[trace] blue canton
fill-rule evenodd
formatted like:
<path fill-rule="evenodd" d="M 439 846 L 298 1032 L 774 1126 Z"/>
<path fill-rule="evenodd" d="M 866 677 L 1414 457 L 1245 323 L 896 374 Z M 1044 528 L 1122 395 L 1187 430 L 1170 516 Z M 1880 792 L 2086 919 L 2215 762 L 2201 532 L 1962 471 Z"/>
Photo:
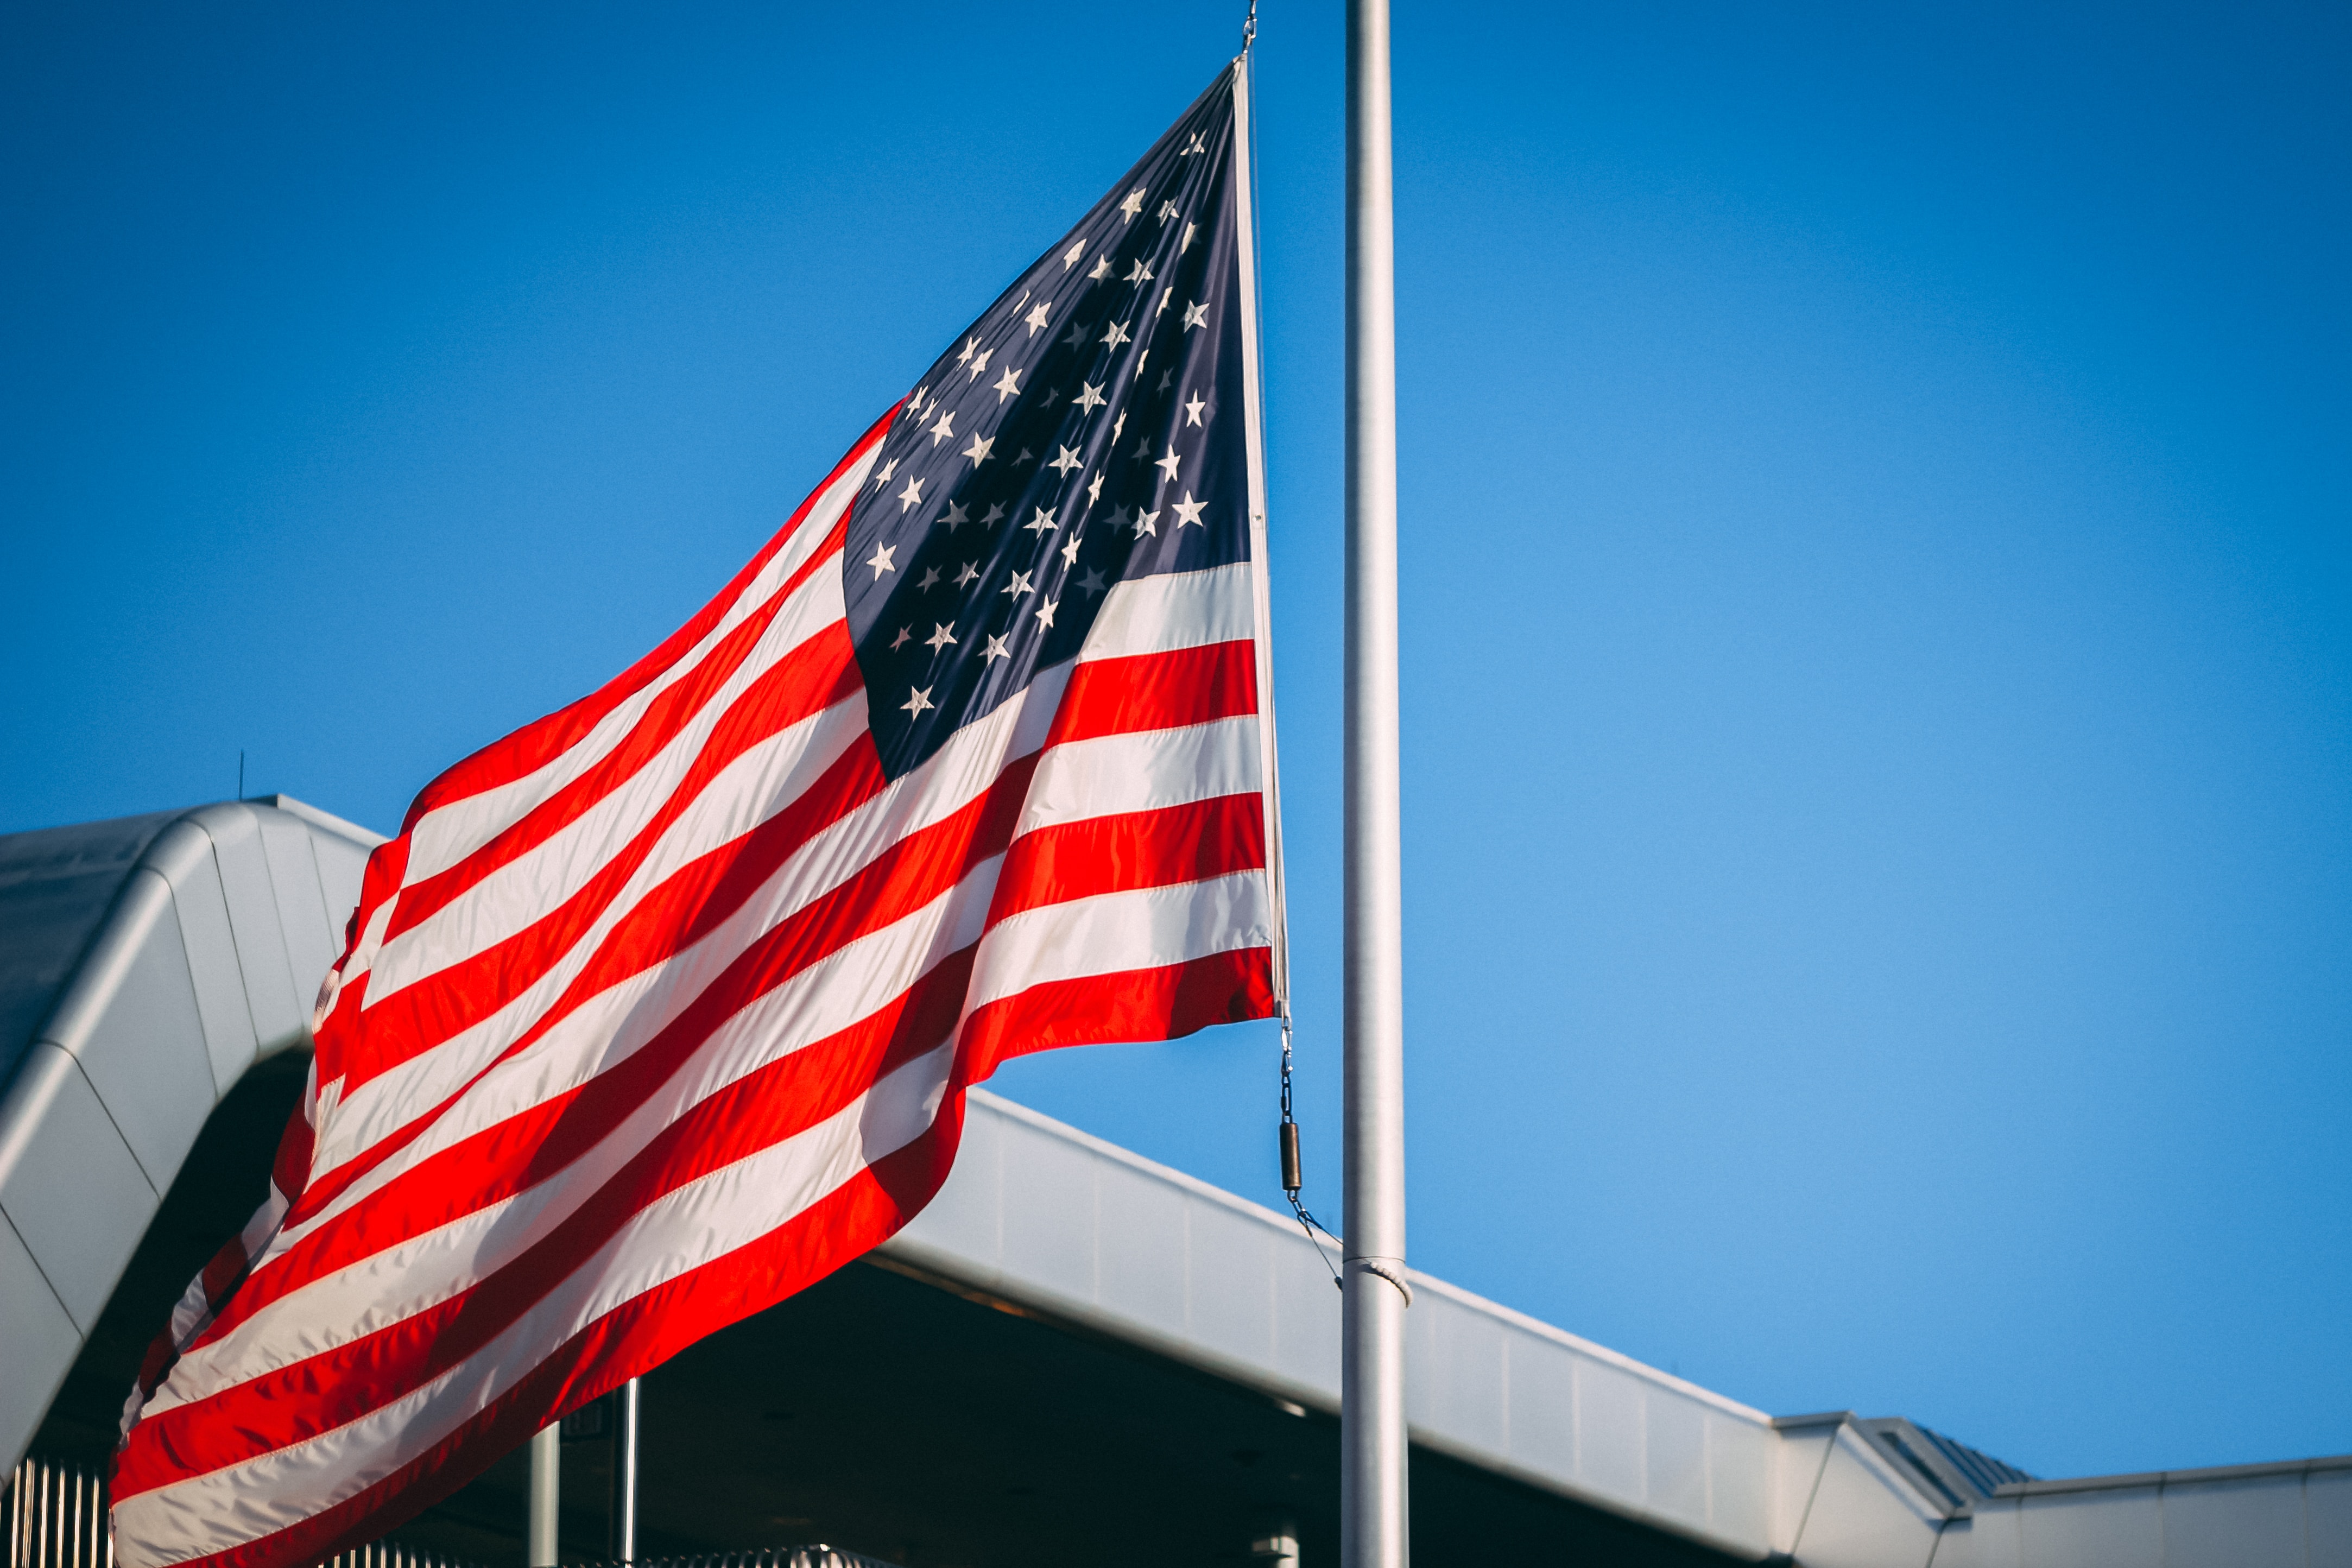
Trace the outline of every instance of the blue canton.
<path fill-rule="evenodd" d="M 1075 658 L 1110 590 L 1122 581 L 1244 561 L 1250 555 L 1232 79 L 1227 71 L 1076 227 L 1031 267 L 925 374 L 893 422 L 848 520 L 844 563 L 847 617 L 866 689 L 870 728 L 887 775 L 895 780 L 929 758 L 957 729 L 1024 690 L 1035 672 Z"/>

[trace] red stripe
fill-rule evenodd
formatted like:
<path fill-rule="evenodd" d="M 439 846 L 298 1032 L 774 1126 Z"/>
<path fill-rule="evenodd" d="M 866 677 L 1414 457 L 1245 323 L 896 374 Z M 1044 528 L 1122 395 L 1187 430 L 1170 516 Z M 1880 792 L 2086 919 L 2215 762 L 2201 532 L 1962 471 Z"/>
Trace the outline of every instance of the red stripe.
<path fill-rule="evenodd" d="M 637 775 L 695 721 L 755 651 L 794 590 L 816 567 L 837 562 L 846 520 L 786 584 L 733 628 L 687 673 L 663 689 L 648 704 L 631 731 L 596 763 L 458 861 L 404 889 L 398 909 L 386 930 L 386 941 L 414 928 L 499 869 L 541 847 L 625 785 L 658 787 Z M 824 690 L 824 678 L 804 666 L 831 659 L 835 645 L 854 658 L 845 624 L 836 622 L 785 651 L 730 707 L 730 718 L 747 709 L 772 720 L 771 704 L 789 712 Z M 715 731 L 676 785 L 667 786 L 676 793 L 692 786 L 696 772 L 708 780 L 709 750 L 721 741 Z M 772 728 L 735 737 L 743 745 L 775 732 Z"/>
<path fill-rule="evenodd" d="M 1256 712 L 1255 644 L 1243 640 L 1076 664 L 1047 742 L 1055 744 L 1110 734 L 1190 725 Z"/>
<path fill-rule="evenodd" d="M 968 1017 L 959 1043 L 957 1088 L 984 1081 L 1003 1059 L 1051 1048 L 1087 1044 L 1174 1039 L 1213 1025 L 1273 1016 L 1271 948 L 1256 947 L 1210 955 L 1171 965 L 1049 982 L 982 1005 Z"/>
<path fill-rule="evenodd" d="M 357 1495 L 285 1529 L 220 1552 L 188 1560 L 185 1568 L 298 1568 L 366 1544 L 452 1493 L 560 1415 L 581 1406 L 627 1379 L 647 1373 L 697 1341 L 787 1299 L 897 1233 L 934 1194 L 952 1159 L 961 1124 L 961 1096 L 950 1094 L 929 1132 L 874 1165 L 776 1231 L 625 1302 L 556 1350 L 510 1389 L 422 1455 Z M 143 1489 L 115 1487 L 117 1500 Z"/>
<path fill-rule="evenodd" d="M 590 733 L 608 713 L 655 680 L 702 640 L 805 519 L 819 498 L 883 437 L 898 411 L 895 406 L 873 426 L 723 591 L 661 645 L 595 692 L 490 744 L 441 773 L 415 797 L 403 823 L 404 838 L 428 812 L 523 777 L 543 766 Z"/>
<path fill-rule="evenodd" d="M 988 918 L 990 926 L 1025 910 L 1107 893 L 1165 886 L 1265 868 L 1264 798 L 1253 793 L 1218 797 L 1169 807 L 1083 819 L 1033 831 L 1015 841 L 1006 857 Z"/>

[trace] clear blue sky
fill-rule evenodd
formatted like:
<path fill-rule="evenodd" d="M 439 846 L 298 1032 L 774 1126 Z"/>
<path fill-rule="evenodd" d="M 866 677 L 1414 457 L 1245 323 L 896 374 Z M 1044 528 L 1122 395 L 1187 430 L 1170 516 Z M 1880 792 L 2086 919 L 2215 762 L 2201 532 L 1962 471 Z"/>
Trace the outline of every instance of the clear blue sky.
<path fill-rule="evenodd" d="M 1404 6 L 1396 86 L 1404 532 L 1412 1239 L 1421 1267 L 1767 1409 L 1906 1413 L 2045 1475 L 2247 1461 L 2352 1450 L 2352 563 L 2347 501 L 2352 40 L 2343 7 L 1495 7 Z M 1185 105 L 1234 46 L 1240 5 L 945 8 L 19 7 L 0 65 L 6 377 L 0 379 L 0 831 L 226 797 L 236 775 L 384 828 L 440 766 L 615 672 L 698 605 L 961 327 Z M 1341 67 L 1336 7 L 1266 0 L 1259 68 L 1275 584 L 1310 1191 L 1336 1205 Z M 1045 1110 L 1272 1202 L 1272 1040 L 1255 1027 L 1021 1063 L 1000 1086 Z"/>

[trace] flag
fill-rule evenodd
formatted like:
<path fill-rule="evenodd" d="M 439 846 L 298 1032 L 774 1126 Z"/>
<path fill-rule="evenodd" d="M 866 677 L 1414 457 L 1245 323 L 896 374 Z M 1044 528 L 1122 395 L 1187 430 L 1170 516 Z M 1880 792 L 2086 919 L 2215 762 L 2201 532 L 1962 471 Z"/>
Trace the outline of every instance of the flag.
<path fill-rule="evenodd" d="M 1236 61 L 1110 193 L 958 338 L 719 595 L 659 647 L 597 692 L 481 750 L 433 781 L 369 864 L 345 951 L 320 990 L 310 1081 L 278 1152 L 268 1202 L 187 1290 L 128 1400 L 111 1495 L 119 1563 L 296 1568 L 381 1535 L 562 1414 L 887 1239 L 939 1190 L 955 1152 L 967 1089 L 1012 1055 L 1078 1043 L 1163 1038 L 1273 1012 L 1283 984 L 1244 69 Z"/>

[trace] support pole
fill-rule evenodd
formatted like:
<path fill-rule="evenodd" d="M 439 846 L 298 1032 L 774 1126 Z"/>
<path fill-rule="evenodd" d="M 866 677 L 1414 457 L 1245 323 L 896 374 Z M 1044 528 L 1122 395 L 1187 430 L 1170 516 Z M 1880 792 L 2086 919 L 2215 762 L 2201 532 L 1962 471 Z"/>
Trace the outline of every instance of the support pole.
<path fill-rule="evenodd" d="M 1402 994 L 1396 533 L 1393 267 L 1388 0 L 1349 0 L 1347 197 L 1345 828 L 1345 1276 L 1342 1383 L 1342 1561 L 1346 1568 L 1405 1568 L 1409 1559 L 1403 1352 L 1406 1296 L 1402 1129 Z"/>
<path fill-rule="evenodd" d="M 638 1468 L 638 1426 L 640 1380 L 633 1378 L 621 1384 L 614 1393 L 613 1458 L 610 1557 L 618 1563 L 633 1563 L 636 1556 L 636 1517 Z"/>
<path fill-rule="evenodd" d="M 559 1561 L 559 1539 L 561 1423 L 552 1423 L 536 1433 L 530 1442 L 527 1541 L 527 1568 L 555 1568 Z"/>

